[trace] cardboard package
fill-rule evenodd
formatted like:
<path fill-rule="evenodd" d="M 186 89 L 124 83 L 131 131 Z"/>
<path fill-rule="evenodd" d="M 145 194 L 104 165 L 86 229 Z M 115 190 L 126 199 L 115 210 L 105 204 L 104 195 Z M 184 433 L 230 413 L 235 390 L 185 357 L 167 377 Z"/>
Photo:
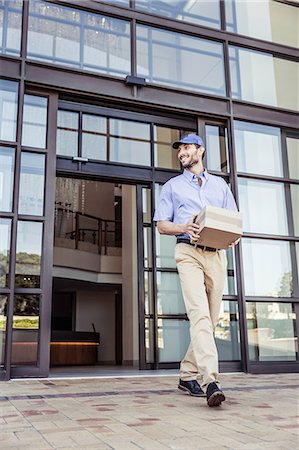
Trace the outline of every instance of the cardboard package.
<path fill-rule="evenodd" d="M 242 213 L 212 206 L 207 206 L 196 216 L 195 221 L 200 227 L 200 237 L 196 244 L 220 249 L 226 249 L 242 235 L 243 221 Z"/>

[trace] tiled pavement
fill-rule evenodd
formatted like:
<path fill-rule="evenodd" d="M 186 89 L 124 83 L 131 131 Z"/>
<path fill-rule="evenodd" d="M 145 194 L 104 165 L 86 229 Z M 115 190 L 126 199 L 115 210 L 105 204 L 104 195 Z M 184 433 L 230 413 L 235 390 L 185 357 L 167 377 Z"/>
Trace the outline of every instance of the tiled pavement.
<path fill-rule="evenodd" d="M 284 449 L 294 450 L 299 448 L 298 430 L 299 408 L 299 374 L 284 374 L 268 375 L 222 374 L 221 379 L 227 398 L 220 408 L 208 408 L 204 398 L 193 398 L 176 390 L 177 380 L 174 376 L 163 377 L 121 378 L 106 379 L 20 380 L 0 383 L 0 450 L 13 449 L 84 449 L 151 450 L 174 449 L 194 450 L 199 449 L 219 450 L 228 449 L 256 450 L 265 449 L 273 450 Z"/>

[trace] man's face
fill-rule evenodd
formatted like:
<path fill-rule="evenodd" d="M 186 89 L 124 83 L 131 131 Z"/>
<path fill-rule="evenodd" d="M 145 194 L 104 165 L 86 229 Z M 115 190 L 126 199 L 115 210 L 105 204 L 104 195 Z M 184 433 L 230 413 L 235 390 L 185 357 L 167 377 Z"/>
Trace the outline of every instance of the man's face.
<path fill-rule="evenodd" d="M 203 152 L 200 150 L 204 148 L 203 147 L 199 147 L 199 148 L 194 144 L 181 144 L 178 149 L 178 158 L 184 168 L 190 168 L 196 164 L 201 160 L 201 156 Z"/>

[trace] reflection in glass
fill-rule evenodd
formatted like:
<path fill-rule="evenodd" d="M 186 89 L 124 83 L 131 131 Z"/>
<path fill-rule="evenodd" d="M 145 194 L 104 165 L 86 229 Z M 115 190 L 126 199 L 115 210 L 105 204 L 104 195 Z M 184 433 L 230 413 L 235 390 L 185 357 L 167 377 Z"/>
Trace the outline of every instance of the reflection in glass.
<path fill-rule="evenodd" d="M 154 319 L 152 318 L 145 318 L 145 341 L 146 361 L 148 363 L 153 363 L 154 361 L 154 352 L 155 344 L 154 323 Z"/>
<path fill-rule="evenodd" d="M 20 55 L 21 37 L 22 15 L 22 0 L 0 0 L 0 53 L 18 56 Z"/>
<path fill-rule="evenodd" d="M 185 314 L 186 312 L 183 298 L 178 274 L 174 272 L 161 272 L 157 271 L 156 275 L 157 291 L 157 306 L 158 314 Z"/>
<path fill-rule="evenodd" d="M 205 129 L 206 135 L 206 147 L 207 151 L 205 155 L 207 159 L 207 169 L 226 173 L 229 171 L 227 153 L 227 131 L 225 127 L 212 125 L 206 125 Z"/>
<path fill-rule="evenodd" d="M 7 312 L 8 299 L 7 295 L 0 295 L 0 367 L 3 367 L 5 363 L 5 352 L 6 334 Z"/>
<path fill-rule="evenodd" d="M 291 138 L 288 137 L 286 140 L 287 144 L 288 166 L 289 164 L 289 174 L 290 178 L 295 179 L 299 179 L 299 139 Z"/>
<path fill-rule="evenodd" d="M 242 238 L 242 242 L 244 271 L 245 295 L 250 296 L 288 297 L 292 296 L 292 273 L 290 255 L 290 247 L 289 242 Z"/>
<path fill-rule="evenodd" d="M 257 3 L 253 1 L 247 1 L 225 0 L 226 30 L 233 33 L 249 36 L 260 39 L 299 48 L 299 11 L 297 7 L 270 0 L 264 0 Z M 257 18 L 257 6 L 258 8 L 258 21 Z M 286 27 L 280 25 L 287 24 Z"/>
<path fill-rule="evenodd" d="M 153 277 L 152 272 L 145 271 L 144 274 L 144 285 L 145 299 L 144 312 L 147 316 L 149 314 L 153 314 L 153 294 L 152 289 Z"/>
<path fill-rule="evenodd" d="M 78 156 L 78 138 L 79 118 L 79 114 L 77 113 L 60 110 L 58 110 L 57 121 L 57 137 L 56 152 L 58 155 L 69 156 Z"/>
<path fill-rule="evenodd" d="M 298 63 L 293 61 L 288 60 L 275 57 L 271 54 L 248 50 L 231 46 L 229 49 L 231 80 L 232 90 L 232 97 L 238 99 L 271 106 L 294 110 L 297 111 L 299 107 Z"/>
<path fill-rule="evenodd" d="M 130 22 L 73 8 L 60 6 L 36 0 L 30 2 L 27 54 L 29 58 L 46 61 L 57 64 L 118 76 L 124 76 L 130 73 Z"/>
<path fill-rule="evenodd" d="M 152 14 L 154 14 L 181 21 L 193 23 L 212 28 L 221 29 L 220 14 L 220 4 L 219 0 L 210 1 L 195 0 L 197 1 L 179 0 L 135 0 L 136 8 Z"/>
<path fill-rule="evenodd" d="M 295 323 L 296 317 L 292 304 L 288 303 L 262 303 L 246 302 L 247 325 L 248 331 L 249 357 L 252 361 L 280 361 L 296 360 L 297 344 L 297 339 Z"/>
<path fill-rule="evenodd" d="M 14 181 L 14 174 L 15 154 L 15 150 L 12 148 L 4 147 L 0 147 L 0 211 L 12 212 L 13 187 Z"/>
<path fill-rule="evenodd" d="M 110 137 L 110 161 L 116 162 L 120 162 L 126 164 L 131 164 L 145 166 L 150 166 L 151 162 L 151 158 L 150 143 L 146 142 L 136 141 L 128 139 L 116 138 Z"/>
<path fill-rule="evenodd" d="M 0 79 L 0 140 L 16 142 L 16 124 L 17 118 L 18 96 L 18 83 L 16 82 Z"/>
<path fill-rule="evenodd" d="M 152 218 L 151 207 L 151 189 L 143 188 L 142 189 L 142 195 L 143 215 L 143 222 L 146 223 L 150 223 Z"/>
<path fill-rule="evenodd" d="M 11 230 L 11 219 L 0 218 L 0 288 L 8 287 L 9 264 L 10 260 L 10 252 Z"/>
<path fill-rule="evenodd" d="M 45 164 L 45 155 L 33 153 L 22 152 L 21 157 L 20 191 L 19 198 L 19 214 L 43 215 L 44 195 Z"/>
<path fill-rule="evenodd" d="M 197 91 L 215 95 L 226 95 L 223 54 L 223 46 L 219 43 L 189 36 L 182 34 L 157 29 L 141 25 L 137 25 L 137 70 L 138 76 L 145 77 L 148 81 L 164 85 Z M 190 70 L 190 61 L 192 61 L 193 67 L 200 67 L 200 70 Z"/>
<path fill-rule="evenodd" d="M 156 228 L 156 263 L 157 267 L 168 268 L 176 268 L 176 265 L 174 255 L 175 250 L 176 240 L 175 236 L 165 235 L 161 235 Z"/>
<path fill-rule="evenodd" d="M 100 160 L 107 160 L 107 139 L 106 135 L 107 131 L 107 119 L 103 117 L 85 114 L 83 114 L 82 121 L 82 156 L 88 158 Z"/>
<path fill-rule="evenodd" d="M 291 192 L 292 210 L 293 220 L 294 230 L 294 234 L 299 237 L 299 185 L 292 185 L 291 183 L 290 188 Z"/>
<path fill-rule="evenodd" d="M 177 362 L 181 361 L 184 356 L 186 352 L 190 342 L 189 327 L 189 323 L 187 320 L 165 319 L 158 319 L 158 340 L 159 362 Z"/>
<path fill-rule="evenodd" d="M 129 138 L 142 140 L 149 141 L 150 139 L 150 125 L 146 123 L 136 122 L 125 120 L 113 119 L 109 119 L 109 125 L 110 135 Z"/>
<path fill-rule="evenodd" d="M 47 115 L 47 99 L 48 98 L 25 94 L 24 97 L 23 123 L 22 132 L 22 145 L 31 147 L 40 148 L 46 148 Z"/>
<path fill-rule="evenodd" d="M 286 209 L 284 184 L 282 183 L 254 180 L 239 178 L 238 182 L 239 190 L 240 210 L 243 214 L 244 222 L 244 231 L 255 233 L 286 235 L 288 234 L 288 230 Z"/>
<path fill-rule="evenodd" d="M 281 138 L 280 129 L 272 127 L 244 122 L 234 121 L 235 132 L 234 135 L 236 152 L 237 168 L 238 172 L 253 173 L 263 175 L 282 177 L 283 173 L 281 150 Z"/>
<path fill-rule="evenodd" d="M 232 248 L 230 248 L 226 250 L 227 262 L 227 276 L 225 280 L 225 284 L 223 294 L 226 295 L 236 295 L 236 270 L 234 252 Z"/>
<path fill-rule="evenodd" d="M 219 320 L 215 330 L 215 339 L 220 361 L 233 361 L 240 360 L 240 345 L 239 324 L 239 320 L 238 307 L 237 302 L 233 301 L 222 301 L 220 311 Z"/>
<path fill-rule="evenodd" d="M 43 224 L 39 222 L 23 221 L 19 221 L 17 231 L 17 243 L 16 266 L 16 277 L 15 282 L 17 287 L 21 287 L 36 288 L 40 287 L 41 256 L 42 244 L 42 234 Z"/>
<path fill-rule="evenodd" d="M 155 167 L 165 168 L 169 169 L 180 170 L 181 166 L 177 156 L 177 151 L 172 148 L 172 143 L 180 139 L 181 136 L 187 133 L 187 130 L 172 129 L 172 128 L 154 125 L 154 161 Z"/>
<path fill-rule="evenodd" d="M 40 299 L 38 295 L 16 295 L 14 301 L 13 324 L 12 351 L 12 365 L 21 365 L 25 364 L 32 365 L 36 365 L 38 357 L 38 340 Z"/>
<path fill-rule="evenodd" d="M 152 246 L 151 231 L 151 227 L 145 227 L 143 228 L 144 240 L 144 267 L 147 268 L 152 268 Z"/>

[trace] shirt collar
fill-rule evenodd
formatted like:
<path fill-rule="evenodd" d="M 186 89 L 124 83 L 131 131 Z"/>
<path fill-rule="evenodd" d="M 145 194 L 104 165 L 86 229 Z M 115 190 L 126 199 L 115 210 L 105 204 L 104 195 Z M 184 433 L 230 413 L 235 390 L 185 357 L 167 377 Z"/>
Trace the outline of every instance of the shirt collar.
<path fill-rule="evenodd" d="M 193 174 L 193 173 L 186 169 L 184 169 L 183 174 L 188 180 L 189 181 L 191 182 L 196 179 L 197 181 L 197 176 Z M 208 180 L 209 174 L 207 171 L 207 169 L 205 169 L 200 175 L 200 177 L 206 179 L 204 180 Z"/>

